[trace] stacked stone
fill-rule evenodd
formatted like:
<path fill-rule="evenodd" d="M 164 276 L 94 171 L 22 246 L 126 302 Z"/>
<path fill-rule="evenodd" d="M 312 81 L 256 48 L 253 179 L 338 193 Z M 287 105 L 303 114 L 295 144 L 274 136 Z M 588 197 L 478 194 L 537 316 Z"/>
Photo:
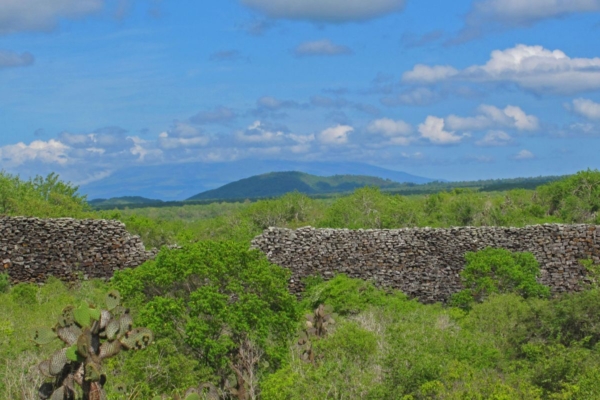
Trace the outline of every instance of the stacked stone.
<path fill-rule="evenodd" d="M 253 240 L 252 247 L 263 251 L 270 261 L 291 270 L 290 290 L 297 294 L 303 290 L 302 279 L 313 274 L 329 279 L 341 272 L 351 277 L 372 280 L 377 286 L 397 289 L 425 303 L 444 302 L 453 294 L 463 289 L 460 274 L 465 265 L 465 253 L 481 250 L 487 247 L 502 248 L 512 251 L 533 253 L 540 265 L 541 271 L 540 282 L 551 287 L 553 293 L 579 291 L 586 275 L 585 268 L 578 262 L 583 259 L 591 259 L 596 263 L 600 263 L 600 226 L 545 224 L 521 228 L 503 227 L 457 227 L 446 229 L 416 228 L 391 230 L 352 230 L 316 229 L 309 227 L 292 230 L 280 228 L 269 228 Z"/>
<path fill-rule="evenodd" d="M 0 259 L 2 263 L 1 271 L 7 272 L 12 283 L 25 282 L 42 283 L 51 275 L 65 281 L 74 281 L 81 278 L 87 279 L 96 278 L 111 278 L 114 271 L 129 267 L 136 267 L 155 256 L 156 251 L 146 251 L 139 237 L 130 235 L 122 222 L 103 220 L 78 220 L 69 218 L 47 219 L 16 217 L 0 217 Z"/>

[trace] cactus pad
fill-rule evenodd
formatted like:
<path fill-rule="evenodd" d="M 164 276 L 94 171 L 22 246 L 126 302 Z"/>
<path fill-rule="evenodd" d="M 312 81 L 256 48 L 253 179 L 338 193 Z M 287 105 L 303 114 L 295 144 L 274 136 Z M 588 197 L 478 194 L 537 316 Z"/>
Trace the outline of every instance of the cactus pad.
<path fill-rule="evenodd" d="M 64 386 L 62 386 L 55 390 L 50 398 L 50 400 L 64 400 L 65 396 L 65 390 Z"/>
<path fill-rule="evenodd" d="M 92 342 L 91 337 L 91 333 L 89 329 L 90 328 L 86 328 L 78 338 L 77 341 L 77 351 L 81 357 L 87 358 L 90 354 L 90 350 Z"/>
<path fill-rule="evenodd" d="M 72 325 L 75 323 L 73 313 L 74 307 L 72 306 L 68 306 L 63 309 L 63 310 L 61 314 L 58 319 L 59 326 L 63 327 L 67 327 Z"/>
<path fill-rule="evenodd" d="M 63 349 L 56 351 L 50 359 L 49 371 L 50 375 L 54 376 L 59 375 L 65 366 L 69 361 L 66 355 L 67 348 L 63 348 Z"/>
<path fill-rule="evenodd" d="M 185 400 L 201 400 L 201 399 L 198 393 L 191 393 L 185 397 Z"/>
<path fill-rule="evenodd" d="M 32 333 L 31 337 L 34 342 L 39 345 L 43 345 L 48 344 L 58 337 L 52 329 L 48 328 L 36 328 Z"/>
<path fill-rule="evenodd" d="M 118 336 L 119 338 L 123 337 L 126 333 L 132 330 L 133 324 L 133 319 L 131 315 L 127 312 L 126 311 L 119 319 L 119 326 L 120 324 Z"/>
<path fill-rule="evenodd" d="M 105 329 L 105 333 L 108 340 L 112 341 L 116 338 L 119 333 L 120 329 L 120 324 L 119 320 L 111 319 L 108 323 Z"/>
<path fill-rule="evenodd" d="M 121 343 L 118 341 L 108 341 L 103 343 L 100 347 L 99 352 L 99 356 L 101 360 L 110 357 L 114 356 L 120 352 L 121 348 Z"/>
<path fill-rule="evenodd" d="M 137 328 L 126 333 L 124 337 L 119 340 L 127 349 L 132 349 L 139 350 L 144 349 L 149 346 L 153 339 L 153 333 L 149 329 L 145 328 Z"/>
<path fill-rule="evenodd" d="M 106 296 L 105 300 L 106 304 L 108 310 L 113 310 L 120 305 L 121 301 L 121 298 L 120 293 L 116 290 L 111 290 Z"/>
<path fill-rule="evenodd" d="M 112 317 L 112 316 L 108 310 L 101 310 L 100 325 L 100 329 L 105 329 L 109 322 L 111 321 Z"/>
<path fill-rule="evenodd" d="M 91 324 L 92 318 L 89 305 L 85 302 L 81 302 L 83 303 L 77 308 L 73 310 L 73 315 L 75 320 L 79 326 L 84 327 L 89 327 Z"/>
<path fill-rule="evenodd" d="M 38 365 L 38 369 L 42 375 L 44 375 L 45 377 L 49 377 L 53 376 L 50 374 L 50 360 L 44 360 Z"/>
<path fill-rule="evenodd" d="M 76 343 L 78 338 L 81 334 L 81 329 L 73 324 L 72 326 L 68 327 L 59 327 L 56 332 L 58 336 L 62 341 L 68 345 L 72 345 Z"/>
<path fill-rule="evenodd" d="M 96 382 L 100 381 L 102 375 L 101 372 L 101 366 L 95 363 L 91 362 L 85 364 L 85 376 L 86 380 L 92 382 Z"/>

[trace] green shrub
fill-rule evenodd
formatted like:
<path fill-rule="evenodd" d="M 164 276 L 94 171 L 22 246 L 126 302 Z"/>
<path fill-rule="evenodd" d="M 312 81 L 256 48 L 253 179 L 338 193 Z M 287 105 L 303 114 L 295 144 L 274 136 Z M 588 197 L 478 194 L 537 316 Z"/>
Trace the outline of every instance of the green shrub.
<path fill-rule="evenodd" d="M 26 283 L 20 283 L 11 288 L 10 294 L 14 302 L 21 305 L 32 305 L 37 303 L 38 286 L 34 284 Z"/>
<path fill-rule="evenodd" d="M 538 283 L 536 279 L 540 274 L 539 265 L 532 253 L 513 253 L 504 249 L 487 248 L 477 252 L 469 252 L 465 255 L 466 265 L 461 274 L 466 289 L 454 295 L 451 300 L 451 304 L 464 308 L 469 308 L 473 302 L 481 302 L 493 293 L 516 293 L 525 298 L 534 297 L 547 297 L 551 294 L 548 287 Z"/>
<path fill-rule="evenodd" d="M 299 317 L 295 297 L 288 292 L 287 285 L 289 271 L 268 262 L 264 254 L 257 251 L 249 251 L 247 245 L 233 242 L 212 242 L 208 241 L 184 246 L 181 250 L 162 249 L 156 259 L 134 269 L 117 272 L 113 279 L 113 283 L 125 298 L 133 296 L 139 308 L 139 323 L 152 329 L 157 338 L 169 338 L 183 355 L 199 360 L 198 368 L 208 368 L 216 378 L 214 383 L 224 388 L 224 381 L 234 372 L 234 368 L 245 368 L 247 373 L 255 377 L 263 370 L 273 370 L 278 367 L 286 354 L 288 341 L 293 334 Z M 262 354 L 252 365 L 241 365 L 242 359 L 247 352 Z"/>
<path fill-rule="evenodd" d="M 414 302 L 408 300 L 406 296 L 400 292 L 395 290 L 388 293 L 381 289 L 376 288 L 373 283 L 359 279 L 352 279 L 343 274 L 339 274 L 332 279 L 325 282 L 317 278 L 309 278 L 302 305 L 305 310 L 311 310 L 322 304 L 326 304 L 332 306 L 335 312 L 342 315 L 356 314 L 366 309 L 370 306 L 389 306 L 410 307 Z"/>

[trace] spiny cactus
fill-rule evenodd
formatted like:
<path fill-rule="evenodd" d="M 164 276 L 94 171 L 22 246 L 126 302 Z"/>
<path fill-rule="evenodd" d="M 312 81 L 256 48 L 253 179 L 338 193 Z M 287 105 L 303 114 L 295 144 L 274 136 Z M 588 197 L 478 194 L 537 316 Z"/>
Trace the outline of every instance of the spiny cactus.
<path fill-rule="evenodd" d="M 122 350 L 140 350 L 146 348 L 153 340 L 153 333 L 147 328 L 133 328 L 133 321 L 128 309 L 120 307 L 120 294 L 116 291 L 110 291 L 106 297 L 107 309 L 100 309 L 84 301 L 78 307 L 68 306 L 62 312 L 53 328 L 40 328 L 33 331 L 32 340 L 39 345 L 45 345 L 58 338 L 68 346 L 57 351 L 48 359 L 39 364 L 38 369 L 49 380 L 39 388 L 39 399 L 44 400 L 74 400 L 80 391 L 82 400 L 106 400 L 106 394 L 103 388 L 106 378 L 103 372 L 102 364 L 103 360 L 115 356 Z"/>
<path fill-rule="evenodd" d="M 335 324 L 335 321 L 332 307 L 321 304 L 315 309 L 314 313 L 306 315 L 305 328 L 300 335 L 298 343 L 302 351 L 301 356 L 303 360 L 311 363 L 315 361 L 315 355 L 313 350 L 312 341 L 315 339 L 319 339 L 325 337 L 329 331 L 331 325 Z"/>

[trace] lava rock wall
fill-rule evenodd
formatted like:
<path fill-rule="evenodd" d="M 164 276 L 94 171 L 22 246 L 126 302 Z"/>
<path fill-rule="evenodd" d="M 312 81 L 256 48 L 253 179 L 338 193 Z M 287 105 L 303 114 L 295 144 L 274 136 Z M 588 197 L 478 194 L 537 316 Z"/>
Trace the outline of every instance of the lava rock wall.
<path fill-rule="evenodd" d="M 590 225 L 573 225 L 545 224 L 520 228 L 498 227 L 460 227 L 445 229 L 417 228 L 390 230 L 354 230 L 318 229 L 307 227 L 294 230 L 279 228 L 269 228 L 253 240 L 252 247 L 263 251 L 270 261 L 291 270 L 290 290 L 298 294 L 304 289 L 300 279 L 313 275 L 319 275 L 327 279 L 339 273 L 343 273 L 351 277 L 372 280 L 377 286 L 395 288 L 425 303 L 446 302 L 452 294 L 463 289 L 459 274 L 465 266 L 465 253 L 481 250 L 487 247 L 502 248 L 512 251 L 533 253 L 540 265 L 541 271 L 540 282 L 551 287 L 554 293 L 578 291 L 587 273 L 578 260 L 591 259 L 596 263 L 600 263 L 600 226 Z"/>
<path fill-rule="evenodd" d="M 156 251 L 146 251 L 139 237 L 130 235 L 122 222 L 105 220 L 80 220 L 68 218 L 48 219 L 17 217 L 0 217 L 0 272 L 7 272 L 12 283 L 26 282 L 43 283 L 51 275 L 65 281 L 74 281 L 78 279 L 111 278 L 114 271 L 129 267 L 136 267 L 155 256 Z"/>

